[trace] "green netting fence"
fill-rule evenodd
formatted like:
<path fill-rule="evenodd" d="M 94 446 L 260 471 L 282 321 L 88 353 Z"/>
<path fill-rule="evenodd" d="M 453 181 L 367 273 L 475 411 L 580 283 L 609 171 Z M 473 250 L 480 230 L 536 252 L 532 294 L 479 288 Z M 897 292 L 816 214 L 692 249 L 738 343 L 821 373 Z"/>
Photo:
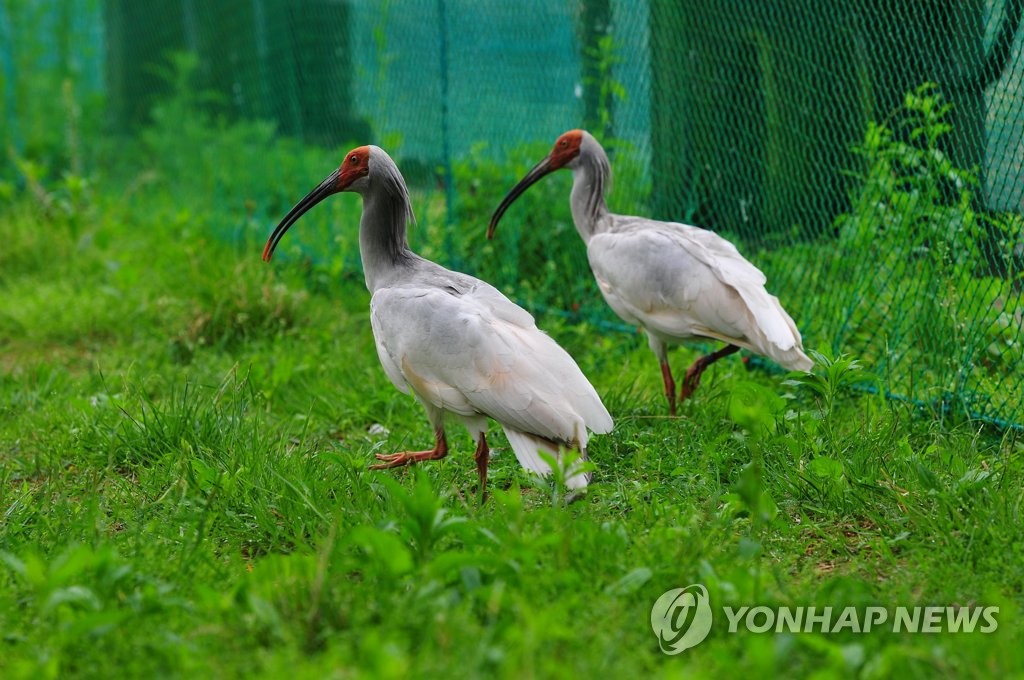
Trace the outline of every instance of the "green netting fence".
<path fill-rule="evenodd" d="M 809 347 L 853 354 L 876 371 L 888 391 L 940 412 L 956 411 L 1019 427 L 1024 421 L 1024 232 L 1024 105 L 1021 18 L 1024 0 L 696 0 L 673 2 L 502 0 L 221 0 L 0 0 L 0 141 L 11 159 L 0 176 L 18 192 L 25 160 L 58 166 L 70 115 L 87 139 L 132 139 L 154 124 L 154 107 L 189 86 L 193 105 L 226 122 L 269 121 L 274 138 L 341 153 L 351 144 L 378 143 L 394 156 L 417 194 L 416 247 L 442 262 L 483 276 L 530 307 L 564 310 L 600 324 L 616 324 L 596 291 L 568 211 L 568 175 L 533 188 L 505 219 L 495 244 L 483 241 L 486 218 L 508 188 L 567 129 L 586 126 L 609 148 L 616 180 L 609 201 L 612 210 L 696 223 L 730 238 L 769 276 L 769 286 L 798 322 Z M 271 200 L 253 191 L 252 239 L 264 236 L 281 212 L 283 196 L 300 197 L 328 167 L 271 169 L 282 193 Z M 339 249 L 344 268 L 359 268 L 354 248 L 337 239 L 319 247 Z"/>

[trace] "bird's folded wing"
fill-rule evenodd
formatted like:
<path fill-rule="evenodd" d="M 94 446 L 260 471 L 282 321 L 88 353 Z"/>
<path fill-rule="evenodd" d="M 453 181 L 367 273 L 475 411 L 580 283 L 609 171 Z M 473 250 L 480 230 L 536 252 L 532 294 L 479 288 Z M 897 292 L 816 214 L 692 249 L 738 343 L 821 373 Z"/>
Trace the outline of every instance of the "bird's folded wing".
<path fill-rule="evenodd" d="M 688 225 L 677 224 L 679 238 L 684 239 L 694 255 L 712 269 L 719 280 L 734 289 L 742 299 L 753 318 L 755 326 L 768 342 L 780 350 L 789 350 L 800 343 L 800 336 L 792 319 L 785 311 L 776 297 L 768 293 L 765 287 L 767 279 L 763 272 L 743 257 L 732 243 L 712 232 Z"/>
<path fill-rule="evenodd" d="M 553 440 L 586 444 L 586 426 L 598 432 L 609 431 L 612 421 L 596 393 L 569 355 L 536 327 L 531 316 L 488 285 L 481 285 L 464 292 L 434 287 L 407 286 L 378 290 L 372 301 L 375 334 L 385 353 L 421 397 L 458 414 L 482 413 L 516 429 Z"/>
<path fill-rule="evenodd" d="M 795 326 L 774 297 L 765 292 L 765 275 L 741 256 L 734 245 L 711 232 L 687 225 L 672 223 L 645 222 L 594 236 L 588 244 L 588 254 L 596 279 L 614 309 L 613 296 L 621 307 L 628 306 L 645 327 L 665 335 L 683 338 L 694 335 L 712 337 L 763 352 L 764 341 L 786 350 L 800 341 Z"/>

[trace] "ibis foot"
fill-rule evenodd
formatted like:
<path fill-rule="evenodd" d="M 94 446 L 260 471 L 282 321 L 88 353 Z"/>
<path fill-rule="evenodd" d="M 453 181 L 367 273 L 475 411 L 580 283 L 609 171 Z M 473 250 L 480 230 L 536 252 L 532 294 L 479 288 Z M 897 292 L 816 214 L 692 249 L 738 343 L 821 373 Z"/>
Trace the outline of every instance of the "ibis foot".
<path fill-rule="evenodd" d="M 709 366 L 720 359 L 739 351 L 740 347 L 733 345 L 729 345 L 717 351 L 699 358 L 689 367 L 685 375 L 680 393 L 680 400 L 684 401 L 692 395 L 699 385 L 702 374 Z"/>
<path fill-rule="evenodd" d="M 391 454 L 376 454 L 376 458 L 383 462 L 368 466 L 372 470 L 385 469 L 410 465 L 421 461 L 442 459 L 448 455 L 448 448 L 444 431 L 435 431 L 436 443 L 433 449 L 422 451 L 414 451 L 398 452 Z"/>

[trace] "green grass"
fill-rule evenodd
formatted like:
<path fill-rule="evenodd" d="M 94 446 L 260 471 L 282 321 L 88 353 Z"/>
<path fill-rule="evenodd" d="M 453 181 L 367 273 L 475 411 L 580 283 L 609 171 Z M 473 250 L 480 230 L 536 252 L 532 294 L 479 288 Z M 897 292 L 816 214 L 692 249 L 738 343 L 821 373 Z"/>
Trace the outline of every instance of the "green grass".
<path fill-rule="evenodd" d="M 26 196 L 0 208 L 0 582 L 2 677 L 385 677 L 752 676 L 910 677 L 1011 675 L 1024 672 L 1018 612 L 1024 599 L 1024 540 L 1020 532 L 1024 442 L 970 421 L 936 423 L 908 406 L 849 391 L 862 372 L 842 359 L 800 386 L 728 359 L 715 366 L 679 419 L 668 419 L 656 363 L 639 335 L 607 332 L 542 314 L 538 321 L 575 355 L 617 420 L 616 430 L 591 442 L 596 478 L 586 497 L 567 505 L 558 490 L 525 477 L 495 428 L 490 502 L 478 504 L 469 436 L 452 427 L 453 456 L 414 470 L 368 471 L 374 453 L 426 445 L 432 433 L 418 405 L 389 384 L 378 364 L 368 321 L 368 296 L 357 273 L 287 258 L 265 266 L 258 257 L 271 222 L 255 219 L 235 231 L 240 245 L 225 245 L 223 216 L 201 199 L 182 207 L 181 181 L 168 178 L 124 201 L 117 183 L 97 186 L 84 210 L 45 209 Z M 715 606 L 906 605 L 1000 606 L 999 629 L 993 634 L 729 634 L 721 616 L 706 642 L 673 658 L 661 653 L 649 623 L 651 605 L 666 589 L 705 583 Z M 337 197 L 335 239 L 354 244 L 357 198 Z M 678 349 L 673 362 L 680 371 L 695 353 Z"/>

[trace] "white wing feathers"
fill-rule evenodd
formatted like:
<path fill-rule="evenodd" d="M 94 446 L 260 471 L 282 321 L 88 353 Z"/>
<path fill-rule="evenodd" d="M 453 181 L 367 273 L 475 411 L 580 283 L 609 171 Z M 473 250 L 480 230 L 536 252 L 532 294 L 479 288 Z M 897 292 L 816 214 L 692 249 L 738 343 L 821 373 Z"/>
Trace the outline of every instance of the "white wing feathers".
<path fill-rule="evenodd" d="M 553 340 L 537 328 L 531 315 L 488 285 L 478 281 L 468 290 L 414 284 L 378 289 L 371 301 L 371 320 L 381 361 L 392 382 L 405 392 L 410 386 L 421 400 L 464 417 L 488 416 L 501 423 L 522 466 L 539 473 L 550 472 L 535 452 L 542 447 L 557 455 L 559 443 L 585 451 L 589 429 L 599 434 L 612 430 L 612 420 L 597 394 L 570 356 Z"/>
<path fill-rule="evenodd" d="M 695 248 L 697 257 L 714 271 L 719 281 L 734 288 L 746 304 L 748 310 L 755 318 L 756 326 L 764 335 L 766 340 L 781 350 L 788 350 L 800 343 L 799 334 L 791 318 L 782 307 L 777 298 L 766 291 L 767 278 L 759 269 L 743 257 L 732 243 L 709 231 L 686 225 L 677 225 L 684 228 L 683 234 Z"/>
<path fill-rule="evenodd" d="M 713 338 L 758 352 L 791 369 L 809 370 L 813 362 L 803 353 L 800 335 L 795 324 L 776 298 L 765 290 L 766 276 L 742 256 L 733 244 L 710 231 L 678 223 L 666 223 L 632 217 L 620 217 L 613 230 L 595 235 L 588 244 L 588 255 L 598 283 L 610 306 L 625 319 L 642 325 L 665 341 L 679 341 L 696 335 Z"/>

